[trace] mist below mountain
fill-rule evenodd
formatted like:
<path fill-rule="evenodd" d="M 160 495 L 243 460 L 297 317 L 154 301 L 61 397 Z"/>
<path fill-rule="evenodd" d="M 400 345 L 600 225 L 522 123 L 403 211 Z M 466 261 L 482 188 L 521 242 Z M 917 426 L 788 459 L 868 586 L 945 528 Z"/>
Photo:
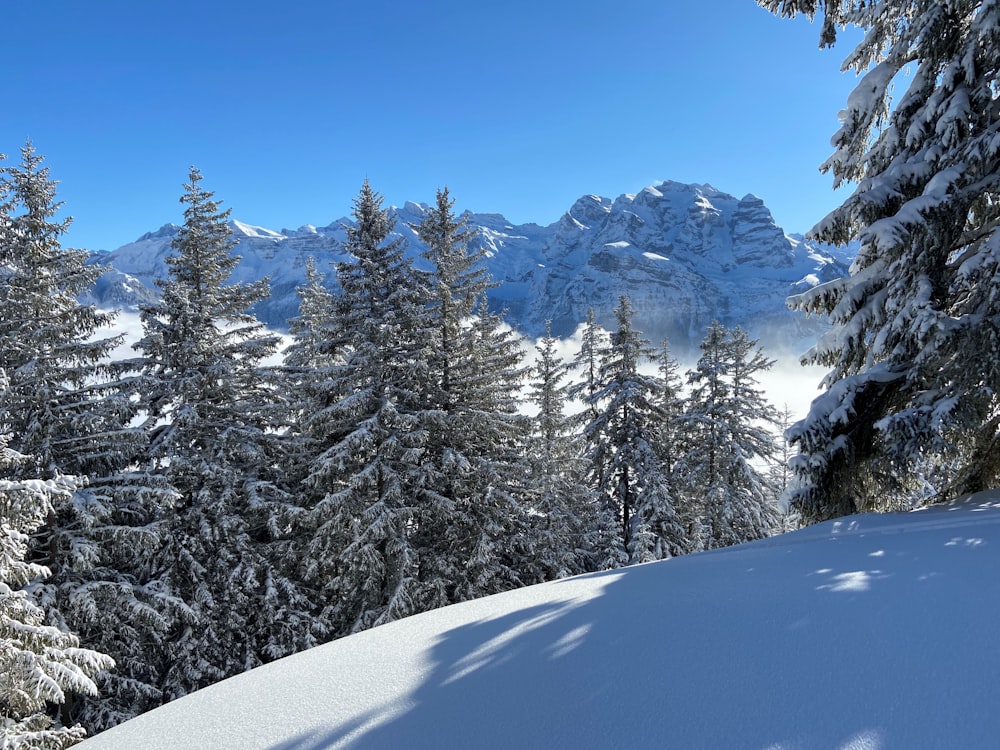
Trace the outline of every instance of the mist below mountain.
<path fill-rule="evenodd" d="M 501 214 L 465 213 L 469 228 L 473 230 L 472 250 L 484 250 L 486 265 L 498 285 L 489 295 L 492 308 L 507 311 L 506 320 L 527 336 L 539 336 L 549 320 L 555 336 L 569 336 L 594 308 L 599 323 L 613 329 L 613 311 L 621 295 L 629 295 L 635 310 L 634 325 L 654 344 L 666 338 L 681 356 L 695 350 L 711 320 L 744 327 L 768 349 L 801 352 L 828 326 L 825 320 L 789 311 L 785 299 L 812 286 L 848 274 L 849 252 L 783 232 L 761 199 L 751 194 L 739 199 L 707 185 L 666 182 L 612 199 L 591 195 L 580 197 L 558 221 L 548 226 L 509 223 Z M 296 288 L 304 282 L 307 260 L 313 257 L 331 289 L 336 289 L 335 264 L 346 259 L 346 227 L 354 223 L 344 217 L 321 228 L 311 225 L 277 231 L 234 220 L 229 222 L 238 243 L 233 252 L 242 258 L 231 280 L 244 283 L 268 277 L 272 296 L 254 312 L 269 325 L 281 331 L 298 311 Z M 156 298 L 155 280 L 166 276 L 168 255 L 179 227 L 168 224 L 112 252 L 95 254 L 95 260 L 110 267 L 95 288 L 93 301 L 102 306 L 130 309 Z M 424 247 L 415 230 L 431 210 L 427 204 L 408 202 L 391 210 L 396 218 L 395 234 L 406 239 L 409 253 L 421 266 Z"/>

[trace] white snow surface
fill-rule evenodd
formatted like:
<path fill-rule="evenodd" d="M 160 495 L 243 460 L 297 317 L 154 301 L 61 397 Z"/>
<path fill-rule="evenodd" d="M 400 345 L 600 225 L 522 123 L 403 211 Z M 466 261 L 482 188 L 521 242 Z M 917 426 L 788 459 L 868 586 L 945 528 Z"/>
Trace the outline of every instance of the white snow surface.
<path fill-rule="evenodd" d="M 992 701 L 1000 686 L 1000 583 L 1000 490 L 912 513 L 854 516 L 756 543 L 532 587 L 426 613 L 333 642 L 241 675 L 176 701 L 86 741 L 81 750 L 160 750 L 188 748 L 307 750 L 331 748 L 757 748 L 761 750 L 996 747 L 1000 715 Z"/>

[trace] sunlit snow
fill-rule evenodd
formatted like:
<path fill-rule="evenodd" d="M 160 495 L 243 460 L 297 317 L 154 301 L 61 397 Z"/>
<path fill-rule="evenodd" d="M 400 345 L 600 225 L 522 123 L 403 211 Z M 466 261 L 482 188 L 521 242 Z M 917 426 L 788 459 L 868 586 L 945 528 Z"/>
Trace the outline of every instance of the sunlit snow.
<path fill-rule="evenodd" d="M 541 585 L 431 612 L 364 632 L 249 672 L 177 701 L 87 741 L 82 750 L 205 748 L 316 750 L 328 748 L 660 748 L 855 749 L 993 747 L 1000 732 L 1000 715 L 991 701 L 1000 685 L 1000 652 L 994 627 L 1000 616 L 1000 491 L 948 506 L 904 514 L 859 516 L 743 546 Z"/>

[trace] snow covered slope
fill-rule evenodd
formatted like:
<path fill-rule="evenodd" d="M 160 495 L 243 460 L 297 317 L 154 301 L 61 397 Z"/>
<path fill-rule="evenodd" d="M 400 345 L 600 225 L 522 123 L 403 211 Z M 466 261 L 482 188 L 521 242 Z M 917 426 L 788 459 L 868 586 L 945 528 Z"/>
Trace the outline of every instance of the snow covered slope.
<path fill-rule="evenodd" d="M 1000 718 L 992 699 L 1000 687 L 1000 653 L 995 630 L 1000 617 L 1000 491 L 908 514 L 855 516 L 749 545 L 542 585 L 430 612 L 352 636 L 249 672 L 169 704 L 85 742 L 81 750 L 239 749 L 316 750 L 327 748 L 545 748 L 833 748 L 856 750 L 997 747 Z"/>
<path fill-rule="evenodd" d="M 620 294 L 631 295 L 636 312 L 635 324 L 654 344 L 666 335 L 680 353 L 699 343 L 712 319 L 742 325 L 768 345 L 781 344 L 802 350 L 825 324 L 787 311 L 784 298 L 808 286 L 847 274 L 845 259 L 832 250 L 783 233 L 761 200 L 751 195 L 739 199 L 708 186 L 667 182 L 612 200 L 591 195 L 579 199 L 559 221 L 545 228 L 534 224 L 512 225 L 499 214 L 469 214 L 478 246 L 486 250 L 488 268 L 500 285 L 492 294 L 495 307 L 508 309 L 508 321 L 529 335 L 540 335 L 548 318 L 557 337 L 571 334 L 592 305 L 602 323 L 610 327 Z M 296 287 L 303 282 L 306 260 L 313 255 L 335 285 L 331 263 L 343 260 L 346 217 L 321 228 L 309 226 L 279 232 L 235 221 L 230 224 L 239 243 L 235 253 L 243 257 L 235 280 L 271 279 L 272 298 L 257 314 L 279 329 L 297 312 Z M 98 259 L 116 270 L 105 277 L 95 299 L 101 304 L 119 306 L 144 302 L 142 288 L 165 274 L 164 260 L 177 227 L 168 225 Z M 409 202 L 396 210 L 397 231 L 408 239 L 410 253 L 416 258 L 423 249 L 412 227 L 424 219 L 428 206 Z"/>

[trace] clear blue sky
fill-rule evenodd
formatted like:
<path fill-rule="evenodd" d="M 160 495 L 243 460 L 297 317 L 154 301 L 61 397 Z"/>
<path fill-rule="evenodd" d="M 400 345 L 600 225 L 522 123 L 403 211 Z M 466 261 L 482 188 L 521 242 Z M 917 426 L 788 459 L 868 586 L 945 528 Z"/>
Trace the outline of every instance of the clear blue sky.
<path fill-rule="evenodd" d="M 832 50 L 818 50 L 818 25 L 773 17 L 750 0 L 683 2 L 679 0 L 506 0 L 500 3 L 457 0 L 339 2 L 335 0 L 171 0 L 167 2 L 40 0 L 4 4 L 3 105 L 0 109 L 0 150 L 14 160 L 26 137 L 44 154 L 74 223 L 64 245 L 111 249 L 182 216 L 178 199 L 190 165 L 201 168 L 206 186 L 241 220 L 275 229 L 326 224 L 347 214 L 365 176 L 390 204 L 433 201 L 436 188 L 448 184 L 460 210 L 501 212 L 514 222 L 551 223 L 584 193 L 616 196 L 665 179 L 706 183 L 739 196 L 751 191 L 763 198 L 786 231 L 806 231 L 839 202 L 830 176 L 818 172 L 855 76 L 838 73 L 850 46 L 844 39 Z"/>

